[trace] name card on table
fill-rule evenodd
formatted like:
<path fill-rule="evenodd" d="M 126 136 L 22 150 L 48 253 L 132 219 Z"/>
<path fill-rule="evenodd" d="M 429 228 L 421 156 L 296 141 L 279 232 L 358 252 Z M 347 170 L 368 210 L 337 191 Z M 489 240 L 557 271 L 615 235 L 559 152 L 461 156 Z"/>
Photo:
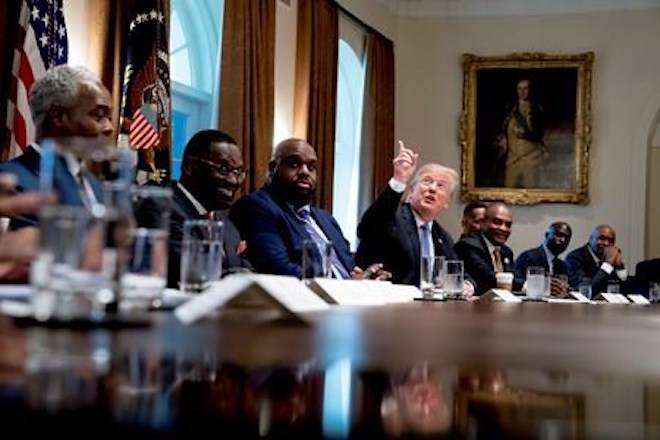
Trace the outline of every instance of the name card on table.
<path fill-rule="evenodd" d="M 191 324 L 211 313 L 219 307 L 264 307 L 278 310 L 285 314 L 303 321 L 307 320 L 301 315 L 306 312 L 326 310 L 330 306 L 320 298 L 295 277 L 257 274 L 234 274 L 212 284 L 200 294 L 195 296 L 189 301 L 175 309 L 174 314 L 183 324 Z"/>
<path fill-rule="evenodd" d="M 650 303 L 648 299 L 642 295 L 636 294 L 630 294 L 626 296 L 634 303 L 632 304 L 643 305 L 650 305 Z"/>
<path fill-rule="evenodd" d="M 623 294 L 615 293 L 603 293 L 605 292 L 599 294 L 596 300 L 603 300 L 607 303 L 612 304 L 630 304 L 630 302 Z"/>
<path fill-rule="evenodd" d="M 590 300 L 583 294 L 578 291 L 570 291 L 569 293 L 577 302 L 582 303 L 590 303 Z"/>
<path fill-rule="evenodd" d="M 521 303 L 522 299 L 516 296 L 509 291 L 504 289 L 491 289 L 479 297 L 479 301 L 489 302 L 490 301 L 496 302 L 517 303 Z"/>
<path fill-rule="evenodd" d="M 355 306 L 376 306 L 397 303 L 401 303 L 413 301 L 416 296 L 420 296 L 421 292 L 414 286 L 392 284 L 392 283 L 384 281 L 368 280 L 346 280 L 322 278 L 316 278 L 311 283 L 310 288 L 326 301 L 331 304 Z"/>

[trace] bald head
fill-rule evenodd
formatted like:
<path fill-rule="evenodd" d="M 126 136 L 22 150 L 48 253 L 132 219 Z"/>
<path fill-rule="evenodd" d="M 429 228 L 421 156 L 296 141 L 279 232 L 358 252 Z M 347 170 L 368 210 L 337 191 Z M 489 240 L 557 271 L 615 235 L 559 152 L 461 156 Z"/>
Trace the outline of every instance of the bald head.
<path fill-rule="evenodd" d="M 603 259 L 605 248 L 615 245 L 616 239 L 616 234 L 613 228 L 609 225 L 603 224 L 604 225 L 599 225 L 594 228 L 590 236 L 589 245 L 598 258 Z"/>
<path fill-rule="evenodd" d="M 504 245 L 510 236 L 513 219 L 511 211 L 508 206 L 501 202 L 493 202 L 486 209 L 485 218 L 482 227 L 482 231 L 487 238 L 493 245 L 498 246 Z"/>
<path fill-rule="evenodd" d="M 564 222 L 555 222 L 550 224 L 546 232 L 544 243 L 553 255 L 557 256 L 566 250 L 570 242 L 572 235 L 572 231 L 569 225 Z"/>
<path fill-rule="evenodd" d="M 269 166 L 269 176 L 271 181 L 277 188 L 286 201 L 297 207 L 310 203 L 317 184 L 317 155 L 309 143 L 301 139 L 291 138 L 279 143 L 274 149 Z"/>

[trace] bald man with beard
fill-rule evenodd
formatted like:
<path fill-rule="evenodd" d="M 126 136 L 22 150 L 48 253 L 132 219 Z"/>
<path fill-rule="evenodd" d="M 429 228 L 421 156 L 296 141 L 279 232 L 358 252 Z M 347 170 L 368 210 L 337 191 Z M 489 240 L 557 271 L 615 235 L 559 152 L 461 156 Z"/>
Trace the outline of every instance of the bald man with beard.
<path fill-rule="evenodd" d="M 269 164 L 269 174 L 267 182 L 261 189 L 240 199 L 233 207 L 229 216 L 239 229 L 243 238 L 247 241 L 247 256 L 257 272 L 302 277 L 302 258 L 303 242 L 307 240 L 314 241 L 320 248 L 320 242 L 332 242 L 333 250 L 330 259 L 332 271 L 335 278 L 389 278 L 389 274 L 382 271 L 382 264 L 374 264 L 364 270 L 355 265 L 348 243 L 336 221 L 329 212 L 312 205 L 312 199 L 317 187 L 317 173 L 318 161 L 316 153 L 310 144 L 301 139 L 292 138 L 283 141 L 276 146 Z M 319 251 L 317 262 L 321 259 Z"/>
<path fill-rule="evenodd" d="M 604 224 L 594 227 L 587 244 L 569 253 L 566 259 L 569 275 L 569 282 L 573 287 L 587 281 L 591 286 L 594 298 L 598 293 L 607 291 L 608 282 L 617 283 L 625 290 L 627 283 L 628 274 L 624 264 L 621 250 L 616 245 L 616 234 L 612 226 Z"/>

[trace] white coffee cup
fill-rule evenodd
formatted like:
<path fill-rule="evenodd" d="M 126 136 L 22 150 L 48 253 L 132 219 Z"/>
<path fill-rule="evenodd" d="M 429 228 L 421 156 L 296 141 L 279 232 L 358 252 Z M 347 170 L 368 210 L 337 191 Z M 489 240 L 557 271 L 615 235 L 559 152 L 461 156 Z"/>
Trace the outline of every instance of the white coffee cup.
<path fill-rule="evenodd" d="M 513 282 L 514 274 L 510 272 L 496 272 L 496 278 L 497 288 L 512 291 L 512 286 Z"/>

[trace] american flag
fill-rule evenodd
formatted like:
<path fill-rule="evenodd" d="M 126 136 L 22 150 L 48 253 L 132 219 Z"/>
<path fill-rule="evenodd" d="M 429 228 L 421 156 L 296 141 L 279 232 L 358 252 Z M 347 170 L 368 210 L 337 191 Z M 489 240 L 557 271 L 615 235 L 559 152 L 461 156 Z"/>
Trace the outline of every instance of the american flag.
<path fill-rule="evenodd" d="M 66 63 L 68 56 L 67 32 L 64 19 L 63 8 L 63 0 L 22 0 L 19 22 L 19 33 L 14 54 L 7 112 L 7 127 L 11 133 L 10 146 L 10 158 L 21 154 L 34 139 L 35 131 L 28 104 L 29 91 L 33 83 L 42 77 L 48 69 L 56 65 Z"/>
<path fill-rule="evenodd" d="M 119 143 L 120 148 L 127 146 L 138 151 L 138 170 L 145 171 L 151 179 L 161 176 L 169 175 L 170 163 L 170 95 L 168 30 L 169 26 L 169 2 L 164 0 L 142 0 L 134 3 L 124 12 L 126 38 L 126 63 L 124 67 Z"/>
<path fill-rule="evenodd" d="M 157 144 L 159 140 L 157 114 L 149 105 L 144 105 L 134 113 L 130 124 L 129 139 L 130 145 L 135 149 L 147 149 Z"/>

